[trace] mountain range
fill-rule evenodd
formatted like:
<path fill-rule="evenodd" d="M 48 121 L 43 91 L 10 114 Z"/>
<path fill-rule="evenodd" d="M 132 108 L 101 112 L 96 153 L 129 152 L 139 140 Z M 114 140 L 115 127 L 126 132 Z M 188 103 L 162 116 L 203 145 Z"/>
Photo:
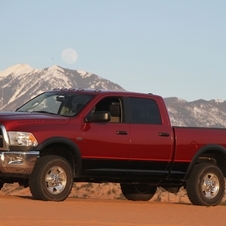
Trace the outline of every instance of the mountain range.
<path fill-rule="evenodd" d="M 27 101 L 37 95 L 45 91 L 54 89 L 55 88 L 87 88 L 109 90 L 124 90 L 121 86 L 97 75 L 84 71 L 67 69 L 54 65 L 50 67 L 42 69 L 35 69 L 26 64 L 17 64 L 3 71 L 0 71 L 0 111 L 13 111 Z M 164 98 L 168 110 L 172 125 L 177 126 L 193 126 L 226 128 L 226 101 L 222 100 L 202 100 L 202 99 L 190 102 L 176 97 Z"/>
<path fill-rule="evenodd" d="M 35 69 L 26 64 L 19 64 L 11 67 L 3 71 L 0 71 L 0 111 L 13 111 L 24 103 L 42 92 L 56 88 L 90 88 L 94 89 L 115 90 L 124 90 L 122 87 L 112 82 L 97 75 L 83 71 L 79 70 L 73 70 L 64 68 L 54 65 L 48 68 L 40 69 Z"/>
<path fill-rule="evenodd" d="M 172 125 L 179 126 L 203 127 L 226 128 L 226 101 L 222 100 L 214 100 L 214 99 L 209 101 L 201 99 L 190 102 L 174 97 L 165 98 L 165 102 L 167 107 Z"/>

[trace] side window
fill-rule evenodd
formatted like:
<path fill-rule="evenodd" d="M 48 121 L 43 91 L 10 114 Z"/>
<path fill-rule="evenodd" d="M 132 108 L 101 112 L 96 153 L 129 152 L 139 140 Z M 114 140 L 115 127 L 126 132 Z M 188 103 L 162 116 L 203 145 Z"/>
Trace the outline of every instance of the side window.
<path fill-rule="evenodd" d="M 140 124 L 162 124 L 161 118 L 159 110 L 157 103 L 153 100 L 152 99 L 138 98 L 132 98 L 132 97 L 128 99 L 130 99 L 131 115 L 131 123 Z"/>
<path fill-rule="evenodd" d="M 91 116 L 94 112 L 103 111 L 108 111 L 110 114 L 111 118 L 109 122 L 121 122 L 123 121 L 122 104 L 121 98 L 115 97 L 108 97 L 104 98 L 98 102 L 88 115 Z"/>

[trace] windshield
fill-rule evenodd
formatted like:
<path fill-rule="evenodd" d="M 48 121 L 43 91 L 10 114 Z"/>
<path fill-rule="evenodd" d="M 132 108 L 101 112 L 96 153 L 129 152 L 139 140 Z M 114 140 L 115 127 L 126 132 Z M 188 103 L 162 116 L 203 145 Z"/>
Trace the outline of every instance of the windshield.
<path fill-rule="evenodd" d="M 76 94 L 68 93 L 64 94 L 66 93 L 61 94 L 57 93 L 43 93 L 28 102 L 21 107 L 16 110 L 16 111 L 21 112 L 36 112 L 54 114 L 62 115 L 67 116 L 73 116 L 77 114 L 92 98 L 93 96 L 91 95 L 74 93 Z"/>

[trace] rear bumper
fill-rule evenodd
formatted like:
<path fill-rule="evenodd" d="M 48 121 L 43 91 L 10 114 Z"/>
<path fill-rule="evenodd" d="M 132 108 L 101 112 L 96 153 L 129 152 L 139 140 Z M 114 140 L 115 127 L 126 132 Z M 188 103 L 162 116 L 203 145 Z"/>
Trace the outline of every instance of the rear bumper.
<path fill-rule="evenodd" d="M 12 152 L 8 151 L 10 152 L 0 152 L 0 170 L 3 175 L 6 174 L 22 174 L 27 175 L 31 174 L 34 167 L 36 161 L 39 156 L 39 152 L 38 151 L 18 152 Z"/>

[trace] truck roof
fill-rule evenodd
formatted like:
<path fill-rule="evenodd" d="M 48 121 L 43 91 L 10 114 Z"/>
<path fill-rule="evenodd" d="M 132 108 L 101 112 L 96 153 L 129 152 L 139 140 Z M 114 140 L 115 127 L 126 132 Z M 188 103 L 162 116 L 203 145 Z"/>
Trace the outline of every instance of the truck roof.
<path fill-rule="evenodd" d="M 155 95 L 151 93 L 144 93 L 136 92 L 121 90 L 112 90 L 94 89 L 90 89 L 72 88 L 55 88 L 55 89 L 48 91 L 45 92 L 57 92 L 55 91 L 62 92 L 72 92 L 72 93 L 76 92 L 80 92 L 90 94 L 98 95 L 102 94 L 115 95 L 115 94 L 125 96 L 144 96 L 142 97 L 147 96 L 145 97 L 152 95 L 150 96 L 160 97 L 159 95 Z"/>

